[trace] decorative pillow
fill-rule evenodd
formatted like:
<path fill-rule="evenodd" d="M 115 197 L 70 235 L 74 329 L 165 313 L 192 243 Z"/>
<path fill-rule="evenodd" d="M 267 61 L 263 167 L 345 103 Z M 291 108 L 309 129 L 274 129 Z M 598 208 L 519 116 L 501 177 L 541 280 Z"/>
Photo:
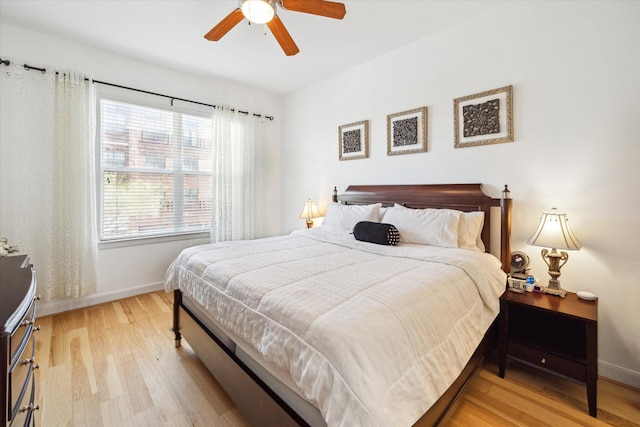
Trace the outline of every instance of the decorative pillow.
<path fill-rule="evenodd" d="M 366 221 L 361 221 L 356 224 L 353 230 L 354 237 L 358 240 L 383 245 L 397 245 L 400 239 L 400 235 L 397 228 L 391 224 L 381 223 Z"/>
<path fill-rule="evenodd" d="M 485 249 L 484 244 L 481 239 L 481 233 L 484 222 L 484 212 L 480 211 L 475 212 L 462 212 L 459 219 L 458 236 L 458 246 L 459 248 L 484 251 Z"/>
<path fill-rule="evenodd" d="M 385 222 L 394 224 L 399 231 L 401 237 L 400 241 L 404 243 L 412 243 L 451 248 L 458 248 L 458 233 L 459 219 L 461 212 L 448 209 L 413 209 L 404 207 L 396 203 L 394 207 L 386 210 L 384 218 Z"/>
<path fill-rule="evenodd" d="M 352 231 L 356 224 L 361 221 L 379 222 L 379 212 L 381 205 L 380 203 L 369 205 L 344 205 L 332 202 L 327 205 L 327 211 L 324 219 L 322 225 L 329 225 L 341 228 L 342 229 Z"/>

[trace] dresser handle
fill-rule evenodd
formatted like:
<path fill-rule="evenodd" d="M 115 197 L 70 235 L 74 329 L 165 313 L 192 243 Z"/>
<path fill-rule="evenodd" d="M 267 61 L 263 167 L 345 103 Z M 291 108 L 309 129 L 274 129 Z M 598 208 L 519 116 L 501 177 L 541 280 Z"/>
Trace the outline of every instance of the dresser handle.
<path fill-rule="evenodd" d="M 543 364 L 547 363 L 546 362 L 546 359 L 543 357 L 540 362 Z"/>
<path fill-rule="evenodd" d="M 32 412 L 40 409 L 39 405 L 35 405 L 32 403 L 28 404 L 30 405 L 22 406 L 19 410 L 19 412 L 25 412 L 29 411 Z"/>
<path fill-rule="evenodd" d="M 33 364 L 35 360 L 35 357 L 31 358 L 28 358 L 23 361 L 22 364 L 23 365 Z"/>

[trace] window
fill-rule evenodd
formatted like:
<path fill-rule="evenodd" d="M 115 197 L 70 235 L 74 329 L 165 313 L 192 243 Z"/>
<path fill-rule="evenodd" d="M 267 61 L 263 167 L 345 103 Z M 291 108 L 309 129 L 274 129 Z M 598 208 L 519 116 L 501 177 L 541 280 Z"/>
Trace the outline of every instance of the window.
<path fill-rule="evenodd" d="M 126 151 L 120 149 L 108 148 L 103 151 L 103 164 L 108 168 L 122 168 L 126 166 Z"/>
<path fill-rule="evenodd" d="M 205 143 L 205 139 L 200 136 L 199 130 L 199 126 L 198 122 L 189 118 L 185 118 L 183 125 L 183 144 L 187 146 L 196 147 L 203 147 Z"/>
<path fill-rule="evenodd" d="M 150 153 L 145 156 L 145 166 L 149 168 L 158 169 L 166 169 L 166 155 L 162 154 L 154 153 Z"/>
<path fill-rule="evenodd" d="M 100 240 L 105 241 L 209 231 L 210 226 L 213 172 L 211 126 L 211 118 L 169 109 L 154 108 L 101 97 L 99 107 L 99 159 L 101 177 L 100 200 Z"/>
<path fill-rule="evenodd" d="M 168 144 L 170 136 L 169 133 L 164 132 L 148 131 L 141 131 L 141 142 L 160 144 Z"/>
<path fill-rule="evenodd" d="M 185 156 L 183 166 L 184 170 L 198 171 L 198 158 L 194 156 Z"/>

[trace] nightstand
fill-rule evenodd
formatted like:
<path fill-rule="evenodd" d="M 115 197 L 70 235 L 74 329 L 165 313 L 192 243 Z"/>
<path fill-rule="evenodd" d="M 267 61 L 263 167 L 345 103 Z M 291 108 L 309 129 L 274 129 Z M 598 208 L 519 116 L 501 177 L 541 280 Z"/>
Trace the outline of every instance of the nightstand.
<path fill-rule="evenodd" d="M 589 411 L 590 416 L 597 417 L 597 322 L 598 300 L 586 301 L 579 299 L 575 293 L 568 292 L 565 298 L 544 294 L 527 292 L 521 293 L 505 291 L 500 300 L 499 377 L 504 378 L 507 358 L 517 360 L 575 380 L 586 385 Z"/>

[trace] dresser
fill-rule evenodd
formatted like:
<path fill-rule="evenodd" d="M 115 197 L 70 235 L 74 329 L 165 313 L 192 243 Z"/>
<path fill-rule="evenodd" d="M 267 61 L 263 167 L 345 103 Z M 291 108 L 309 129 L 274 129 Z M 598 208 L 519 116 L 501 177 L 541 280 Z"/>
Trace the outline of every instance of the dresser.
<path fill-rule="evenodd" d="M 3 404 L 4 420 L 4 425 L 14 427 L 31 426 L 35 424 L 34 412 L 40 408 L 34 401 L 35 389 L 34 370 L 39 367 L 35 362 L 35 338 L 32 334 L 39 328 L 34 325 L 36 313 L 36 276 L 28 256 L 24 255 L 0 257 L 0 363 L 2 371 L 2 385 L 1 395 Z"/>

